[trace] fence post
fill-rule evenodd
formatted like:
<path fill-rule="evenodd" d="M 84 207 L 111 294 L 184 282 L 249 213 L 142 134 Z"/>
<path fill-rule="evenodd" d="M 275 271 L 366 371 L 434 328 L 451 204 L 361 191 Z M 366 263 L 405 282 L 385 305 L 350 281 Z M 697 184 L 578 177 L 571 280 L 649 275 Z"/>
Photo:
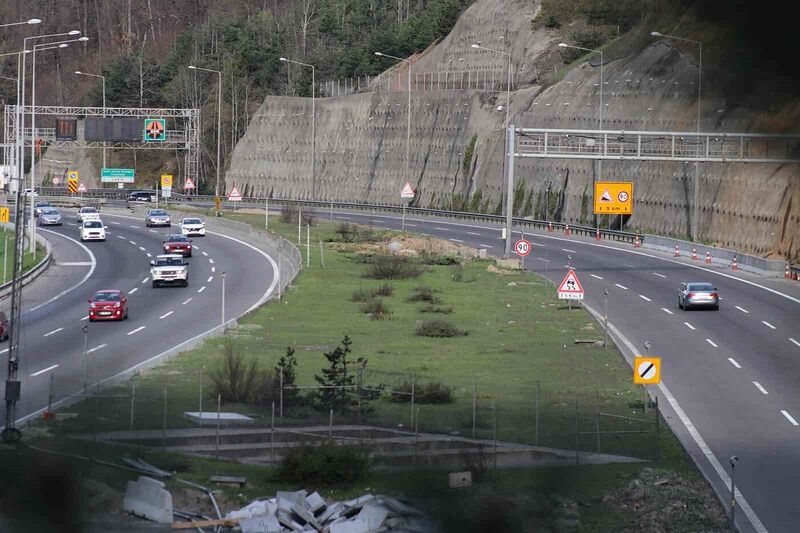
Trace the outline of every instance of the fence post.
<path fill-rule="evenodd" d="M 497 443 L 496 426 L 497 428 L 496 421 L 496 404 L 494 400 L 492 405 L 493 417 L 493 447 L 494 465 L 494 469 L 497 469 Z"/>
<path fill-rule="evenodd" d="M 330 221 L 333 222 L 333 213 L 334 203 L 332 199 L 330 202 Z"/>
<path fill-rule="evenodd" d="M 332 439 L 332 434 L 333 420 L 334 410 L 331 408 L 329 412 L 329 439 Z"/>
<path fill-rule="evenodd" d="M 215 458 L 218 459 L 219 457 L 220 427 L 220 423 L 221 401 L 221 394 L 218 394 L 217 422 L 216 427 L 215 450 Z"/>
<path fill-rule="evenodd" d="M 415 410 L 414 412 L 415 402 L 415 373 L 412 373 L 411 394 L 411 407 L 412 423 L 412 427 L 414 423 L 414 416 Z"/>
<path fill-rule="evenodd" d="M 206 367 L 201 367 L 200 377 L 199 394 L 199 427 L 202 427 L 203 423 L 203 388 L 204 368 Z"/>
<path fill-rule="evenodd" d="M 49 382 L 48 401 L 47 413 L 50 414 L 52 413 L 53 389 L 54 391 L 54 373 L 51 373 Z"/>
<path fill-rule="evenodd" d="M 280 401 L 279 408 L 279 416 L 281 424 L 283 424 L 284 399 L 284 379 L 283 366 L 280 369 L 280 392 L 279 403 Z"/>
<path fill-rule="evenodd" d="M 324 249 L 322 240 L 320 240 L 319 243 L 320 251 L 321 267 L 324 268 L 325 268 L 324 257 Z"/>
<path fill-rule="evenodd" d="M 539 423 L 540 401 L 540 383 L 541 382 L 537 381 L 536 397 L 535 414 L 535 445 L 539 445 Z"/>
<path fill-rule="evenodd" d="M 168 389 L 164 388 L 163 393 L 163 407 L 162 430 L 162 443 L 166 448 L 166 439 L 167 417 L 167 390 Z"/>
<path fill-rule="evenodd" d="M 476 427 L 477 405 L 477 379 L 473 377 L 473 384 L 472 407 L 472 439 L 476 438 Z"/>
<path fill-rule="evenodd" d="M 601 452 L 600 451 L 600 425 L 599 402 L 599 392 L 600 391 L 596 390 L 596 413 L 595 411 L 596 419 L 596 443 L 597 453 Z"/>
<path fill-rule="evenodd" d="M 274 462 L 274 442 L 275 420 L 275 403 L 273 400 L 271 408 L 271 421 L 270 444 L 270 450 L 271 462 L 275 463 Z"/>
<path fill-rule="evenodd" d="M 658 396 L 655 394 L 654 399 L 655 418 L 656 432 L 656 460 L 660 461 L 661 457 L 660 434 L 660 410 L 658 400 Z"/>
<path fill-rule="evenodd" d="M 413 464 L 416 465 L 417 460 L 418 446 L 419 424 L 419 407 L 416 411 L 416 416 L 414 422 L 414 428 L 415 436 L 414 449 Z"/>
<path fill-rule="evenodd" d="M 134 420 L 135 398 L 135 382 L 131 381 L 131 392 L 130 415 L 130 430 L 133 431 L 134 429 Z"/>
<path fill-rule="evenodd" d="M 579 461 L 579 405 L 579 401 L 580 400 L 576 399 L 575 404 L 575 456 L 576 464 L 580 464 Z"/>
<path fill-rule="evenodd" d="M 302 209 L 298 207 L 298 233 L 297 242 L 298 246 L 301 245 L 301 227 L 302 213 Z"/>
<path fill-rule="evenodd" d="M 363 367 L 359 367 L 358 371 L 357 380 L 357 419 L 359 426 L 361 423 L 362 404 L 361 403 L 362 393 Z"/>

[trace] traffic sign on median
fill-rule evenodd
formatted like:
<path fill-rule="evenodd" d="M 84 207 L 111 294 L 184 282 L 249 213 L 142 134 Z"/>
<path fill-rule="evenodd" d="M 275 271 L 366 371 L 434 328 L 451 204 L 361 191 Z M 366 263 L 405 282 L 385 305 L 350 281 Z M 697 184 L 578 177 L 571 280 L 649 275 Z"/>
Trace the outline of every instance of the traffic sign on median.
<path fill-rule="evenodd" d="M 5 207 L 0 207 L 0 222 L 4 223 L 8 223 L 10 220 L 10 212 L 9 208 Z"/>
<path fill-rule="evenodd" d="M 630 215 L 633 211 L 633 182 L 595 182 L 594 201 L 594 214 L 623 214 Z"/>
<path fill-rule="evenodd" d="M 80 193 L 84 193 L 88 190 L 83 182 L 80 182 L 80 183 L 77 190 Z"/>
<path fill-rule="evenodd" d="M 570 300 L 574 299 L 579 300 L 584 300 L 584 290 L 582 287 L 574 270 L 570 268 L 567 274 L 557 289 L 559 299 L 566 299 Z"/>
<path fill-rule="evenodd" d="M 637 384 L 648 385 L 659 384 L 661 381 L 661 368 L 660 370 L 661 361 L 661 357 L 641 357 L 637 356 L 634 359 L 633 371 L 634 369 L 634 383 Z"/>
<path fill-rule="evenodd" d="M 515 244 L 515 251 L 517 255 L 524 257 L 528 255 L 531 250 L 531 246 L 530 242 L 524 239 L 519 239 Z"/>
<path fill-rule="evenodd" d="M 228 199 L 230 201 L 241 201 L 242 197 L 235 185 L 233 187 L 229 194 Z"/>
<path fill-rule="evenodd" d="M 401 198 L 406 199 L 413 199 L 415 196 L 415 190 L 414 190 L 409 182 L 406 182 L 406 183 L 402 190 L 401 191 Z"/>

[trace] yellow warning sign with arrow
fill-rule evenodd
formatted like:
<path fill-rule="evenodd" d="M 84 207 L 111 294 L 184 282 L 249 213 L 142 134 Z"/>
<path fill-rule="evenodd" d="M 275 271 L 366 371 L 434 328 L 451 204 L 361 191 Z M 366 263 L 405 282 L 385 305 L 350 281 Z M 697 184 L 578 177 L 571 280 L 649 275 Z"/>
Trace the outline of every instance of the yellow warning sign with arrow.
<path fill-rule="evenodd" d="M 594 201 L 594 214 L 624 214 L 629 215 L 633 213 L 633 182 L 595 182 Z"/>

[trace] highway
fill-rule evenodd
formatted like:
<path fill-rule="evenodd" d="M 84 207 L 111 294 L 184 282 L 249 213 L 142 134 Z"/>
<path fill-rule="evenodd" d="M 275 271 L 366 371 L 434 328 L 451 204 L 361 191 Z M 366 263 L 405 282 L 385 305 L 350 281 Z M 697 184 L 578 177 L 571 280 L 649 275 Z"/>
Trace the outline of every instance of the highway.
<path fill-rule="evenodd" d="M 168 287 L 153 289 L 149 277 L 149 260 L 162 252 L 161 243 L 167 234 L 181 232 L 177 223 L 170 228 L 145 228 L 142 217 L 118 211 L 116 215 L 104 210 L 102 217 L 108 228 L 107 242 L 80 242 L 74 211 L 62 210 L 64 226 L 38 228 L 52 244 L 54 261 L 46 273 L 24 289 L 19 378 L 22 382 L 22 398 L 17 411 L 18 420 L 38 414 L 46 407 L 52 379 L 54 400 L 59 400 L 83 391 L 84 379 L 84 335 L 81 326 L 88 325 L 86 379 L 90 385 L 115 376 L 183 344 L 187 347 L 206 332 L 219 328 L 222 320 L 222 272 L 226 273 L 225 288 L 225 318 L 228 323 L 248 310 L 274 288 L 274 269 L 265 253 L 239 240 L 216 234 L 192 238 L 194 249 L 190 264 L 190 284 L 188 288 Z M 121 289 L 129 296 L 129 319 L 117 322 L 88 322 L 88 300 L 96 290 Z M 6 354 L 9 346 L 0 344 L 0 353 Z"/>
<path fill-rule="evenodd" d="M 658 395 L 666 420 L 722 498 L 729 502 L 729 457 L 736 455 L 741 459 L 735 471 L 738 496 L 737 525 L 743 531 L 795 532 L 800 519 L 795 487 L 800 486 L 800 363 L 800 291 L 796 283 L 764 279 L 738 272 L 712 268 L 686 258 L 678 259 L 627 245 L 544 232 L 525 235 L 534 246 L 525 263 L 526 268 L 560 284 L 570 262 L 586 291 L 585 303 L 596 312 L 603 313 L 604 290 L 608 290 L 608 315 L 617 341 L 626 356 L 644 355 L 644 342 L 651 342 L 650 355 L 662 356 L 663 388 L 650 387 L 650 395 Z M 502 256 L 503 248 L 499 226 L 485 223 L 406 216 L 406 230 L 431 235 L 470 247 L 485 248 L 490 255 Z M 718 288 L 722 299 L 720 311 L 680 311 L 677 306 L 677 293 L 681 281 L 710 281 Z M 334 219 L 400 230 L 401 218 L 396 214 L 335 213 Z"/>

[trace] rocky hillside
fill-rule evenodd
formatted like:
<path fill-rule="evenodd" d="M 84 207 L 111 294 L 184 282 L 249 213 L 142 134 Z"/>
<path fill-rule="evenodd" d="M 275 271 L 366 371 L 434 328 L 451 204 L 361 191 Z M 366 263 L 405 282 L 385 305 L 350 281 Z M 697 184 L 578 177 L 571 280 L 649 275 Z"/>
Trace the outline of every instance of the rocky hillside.
<path fill-rule="evenodd" d="M 409 179 L 419 192 L 418 205 L 496 211 L 501 195 L 506 56 L 470 47 L 475 44 L 512 53 L 511 123 L 520 127 L 598 128 L 599 58 L 563 54 L 557 42 L 604 43 L 604 127 L 613 129 L 694 131 L 696 125 L 698 62 L 691 47 L 649 37 L 651 29 L 679 33 L 689 26 L 681 7 L 635 23 L 615 36 L 613 24 L 586 24 L 586 17 L 553 9 L 565 2 L 513 0 L 479 0 L 463 14 L 447 38 L 412 58 L 411 151 Z M 351 200 L 400 204 L 399 192 L 405 181 L 407 67 L 404 63 L 375 80 L 360 80 L 352 94 L 316 99 L 316 174 L 311 176 L 311 101 L 305 98 L 267 97 L 236 147 L 226 177 L 227 186 L 238 185 L 251 194 L 271 194 L 281 197 Z M 701 167 L 700 236 L 703 241 L 760 254 L 797 259 L 800 254 L 800 175 L 796 166 L 708 164 Z M 599 178 L 635 181 L 636 213 L 624 222 L 627 228 L 684 237 L 689 234 L 694 166 L 670 163 L 606 163 Z M 560 219 L 572 223 L 591 222 L 591 185 L 597 169 L 592 162 L 530 159 L 518 163 L 517 214 Z M 731 76 L 704 62 L 701 128 L 705 131 L 789 132 L 795 127 L 800 109 L 796 99 L 773 96 L 769 102 L 725 90 Z M 724 53 L 709 45 L 709 58 L 725 58 Z M 697 31 L 714 34 L 699 22 Z M 750 83 L 755 72 L 741 71 Z M 656 8 L 669 2 L 652 2 Z"/>

